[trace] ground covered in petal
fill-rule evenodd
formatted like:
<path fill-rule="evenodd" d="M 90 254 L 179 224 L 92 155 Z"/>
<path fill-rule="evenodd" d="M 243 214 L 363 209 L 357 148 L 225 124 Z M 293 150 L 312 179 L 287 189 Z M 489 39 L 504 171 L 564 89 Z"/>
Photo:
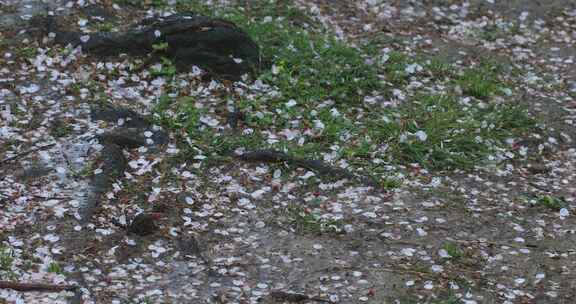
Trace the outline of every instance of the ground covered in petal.
<path fill-rule="evenodd" d="M 314 0 L 282 1 L 211 1 L 165 0 L 23 1 L 0 1 L 0 282 L 78 286 L 61 292 L 0 290 L 0 303 L 314 303 L 569 303 L 575 295 L 576 272 L 576 150 L 574 144 L 576 117 L 576 7 L 569 1 L 548 1 L 537 6 L 536 1 L 336 1 Z M 167 56 L 170 44 L 156 43 L 150 55 L 96 57 L 75 46 L 54 44 L 55 34 L 47 32 L 43 20 L 53 14 L 70 30 L 90 34 L 126 31 L 143 19 L 190 12 L 232 21 L 259 45 L 260 63 L 256 70 L 236 82 L 195 66 L 184 72 Z"/>

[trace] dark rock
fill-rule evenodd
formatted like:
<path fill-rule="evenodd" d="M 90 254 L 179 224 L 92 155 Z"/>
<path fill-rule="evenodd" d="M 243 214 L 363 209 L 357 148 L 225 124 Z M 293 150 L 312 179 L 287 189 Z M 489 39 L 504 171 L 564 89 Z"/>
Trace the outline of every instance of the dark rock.
<path fill-rule="evenodd" d="M 104 144 L 101 152 L 102 166 L 101 165 L 102 173 L 94 175 L 90 185 L 92 189 L 87 199 L 85 204 L 80 211 L 83 223 L 87 223 L 95 212 L 99 206 L 103 196 L 110 190 L 114 181 L 122 177 L 127 166 L 127 162 L 121 148 L 115 144 Z"/>
<path fill-rule="evenodd" d="M 197 239 L 193 236 L 183 236 L 177 239 L 177 244 L 180 251 L 185 255 L 197 256 L 201 256 L 201 252 L 202 252 L 200 245 Z"/>
<path fill-rule="evenodd" d="M 268 296 L 269 297 L 274 300 L 277 301 L 287 302 L 298 303 L 310 300 L 311 299 L 307 295 L 295 293 L 291 293 L 275 290 L 277 291 L 271 291 Z"/>
<path fill-rule="evenodd" d="M 113 12 L 111 12 L 107 9 L 101 6 L 93 4 L 92 4 L 85 6 L 81 7 L 81 9 L 82 13 L 88 17 L 101 20 L 109 20 L 111 21 L 116 19 L 116 16 L 114 16 Z"/>
<path fill-rule="evenodd" d="M 134 111 L 128 109 L 122 108 L 116 108 L 109 106 L 94 108 L 91 111 L 91 119 L 96 121 L 97 120 L 108 121 L 106 122 L 117 123 L 120 119 L 124 119 L 123 127 L 130 128 L 147 128 L 150 124 L 143 117 Z"/>
<path fill-rule="evenodd" d="M 153 131 L 152 130 L 153 134 L 151 138 L 153 140 L 153 144 L 156 146 L 161 146 L 167 144 L 169 140 L 169 136 L 168 135 L 165 131 L 161 130 L 156 130 L 158 131 Z"/>
<path fill-rule="evenodd" d="M 266 149 L 264 150 L 258 150 L 247 152 L 237 156 L 240 160 L 251 162 L 267 162 L 271 163 L 278 162 L 287 161 L 293 158 L 283 152 L 275 150 L 270 150 Z"/>
<path fill-rule="evenodd" d="M 102 168 L 102 172 L 101 174 L 106 183 L 111 184 L 114 180 L 119 178 L 123 176 L 123 173 L 127 166 L 127 162 L 121 148 L 116 145 L 105 145 L 101 153 L 103 159 Z"/>
<path fill-rule="evenodd" d="M 132 149 L 147 145 L 146 144 L 146 139 L 140 131 L 136 129 L 128 128 L 119 128 L 121 129 L 116 129 L 98 136 L 101 143 L 110 143 L 115 144 L 123 148 Z"/>
<path fill-rule="evenodd" d="M 203 243 L 192 235 L 187 236 L 180 236 L 177 240 L 177 244 L 178 248 L 183 255 L 187 257 L 194 256 L 202 260 L 208 268 L 208 274 L 211 276 L 216 274 L 211 269 L 212 263 L 203 253 L 203 246 L 200 244 Z"/>
<path fill-rule="evenodd" d="M 236 111 L 228 113 L 227 118 L 227 122 L 229 126 L 233 129 L 237 129 L 239 121 L 240 122 L 241 122 L 245 121 L 246 117 L 245 113 L 237 110 Z"/>
<path fill-rule="evenodd" d="M 81 45 L 83 51 L 102 57 L 115 56 L 123 53 L 135 56 L 144 56 L 154 52 L 154 46 L 163 43 L 167 43 L 167 48 L 159 54 L 174 61 L 178 70 L 189 71 L 192 65 L 196 65 L 212 73 L 224 78 L 238 80 L 243 74 L 254 72 L 259 65 L 259 49 L 256 43 L 243 31 L 234 24 L 224 20 L 211 18 L 190 13 L 184 13 L 163 17 L 146 19 L 126 32 L 110 33 L 94 33 L 88 34 L 61 30 L 55 21 L 48 22 L 49 31 L 56 33 L 55 41 L 60 44 Z"/>
<path fill-rule="evenodd" d="M 100 157 L 102 161 L 101 167 L 102 171 L 100 174 L 95 174 L 90 184 L 92 188 L 85 205 L 80 212 L 83 222 L 87 223 L 98 208 L 103 199 L 103 195 L 111 189 L 113 182 L 118 179 L 122 178 L 127 167 L 127 161 L 123 153 L 123 149 L 133 149 L 143 146 L 151 146 L 154 150 L 156 146 L 164 144 L 168 142 L 168 136 L 165 131 L 158 130 L 152 131 L 153 129 L 148 120 L 132 110 L 121 108 L 115 108 L 110 106 L 92 108 L 91 117 L 94 120 L 101 120 L 113 123 L 117 123 L 119 119 L 124 119 L 124 124 L 120 127 L 113 130 L 97 136 L 97 138 L 103 147 Z M 153 143 L 148 145 L 144 132 L 151 131 Z M 145 230 L 151 227 L 143 226 Z M 138 234 L 142 234 L 137 231 L 132 231 Z"/>
<path fill-rule="evenodd" d="M 532 164 L 527 168 L 529 172 L 535 175 L 540 174 L 545 174 L 550 172 L 552 170 L 549 168 L 545 166 L 547 165 L 541 164 Z"/>
<path fill-rule="evenodd" d="M 168 143 L 169 138 L 167 132 L 160 130 L 154 130 L 152 126 L 145 117 L 131 110 L 123 108 L 116 108 L 109 106 L 105 107 L 93 108 L 91 112 L 91 120 L 100 120 L 113 123 L 117 123 L 119 119 L 124 119 L 124 124 L 122 125 L 122 129 L 118 129 L 99 136 L 99 139 L 115 143 L 124 148 L 135 148 L 146 145 L 146 140 L 142 134 L 146 131 L 150 131 L 154 134 L 150 137 L 153 141 L 153 145 L 160 146 Z"/>
<path fill-rule="evenodd" d="M 148 213 L 141 213 L 136 216 L 132 221 L 128 227 L 128 232 L 143 236 L 149 235 L 154 233 L 158 230 L 157 221 L 162 217 L 162 213 L 153 212 Z"/>

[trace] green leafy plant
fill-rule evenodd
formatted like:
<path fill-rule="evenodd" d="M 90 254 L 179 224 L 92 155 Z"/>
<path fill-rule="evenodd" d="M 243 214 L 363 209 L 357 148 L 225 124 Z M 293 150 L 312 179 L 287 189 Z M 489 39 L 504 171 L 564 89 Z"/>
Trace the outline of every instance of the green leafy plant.
<path fill-rule="evenodd" d="M 457 78 L 456 83 L 462 87 L 463 93 L 481 99 L 485 99 L 495 94 L 499 94 L 504 87 L 502 83 L 498 78 L 497 68 L 492 64 L 488 62 L 483 62 L 478 66 L 465 69 L 463 73 Z"/>
<path fill-rule="evenodd" d="M 451 259 L 458 259 L 464 256 L 464 253 L 457 244 L 450 242 L 448 242 L 443 244 L 442 248 L 450 255 Z"/>
<path fill-rule="evenodd" d="M 5 278 L 11 278 L 15 275 L 12 271 L 12 266 L 15 259 L 14 258 L 12 249 L 8 247 L 0 245 L 0 279 Z"/>
<path fill-rule="evenodd" d="M 168 50 L 169 44 L 167 42 L 163 42 L 161 43 L 157 43 L 152 45 L 153 51 L 158 52 L 163 52 L 167 50 Z"/>
<path fill-rule="evenodd" d="M 568 206 L 564 198 L 551 196 L 549 195 L 538 196 L 536 203 L 536 205 L 544 207 L 553 210 L 557 211 Z"/>
<path fill-rule="evenodd" d="M 158 69 L 152 69 L 150 73 L 154 76 L 162 76 L 170 78 L 174 77 L 177 71 L 175 66 L 171 60 L 165 57 L 161 57 L 161 67 Z"/>
<path fill-rule="evenodd" d="M 49 264 L 47 271 L 51 273 L 61 274 L 63 271 L 58 263 L 54 262 L 53 262 Z"/>

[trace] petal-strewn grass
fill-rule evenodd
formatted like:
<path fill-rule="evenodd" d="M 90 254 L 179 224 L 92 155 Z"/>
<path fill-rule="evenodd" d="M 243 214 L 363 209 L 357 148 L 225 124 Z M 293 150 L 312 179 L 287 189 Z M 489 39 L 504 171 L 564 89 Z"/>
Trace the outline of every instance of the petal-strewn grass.
<path fill-rule="evenodd" d="M 377 48 L 373 44 L 355 47 L 336 39 L 333 34 L 305 18 L 294 7 L 273 1 L 262 1 L 248 10 L 236 7 L 216 11 L 180 1 L 180 9 L 194 9 L 230 19 L 246 30 L 261 45 L 262 55 L 261 73 L 257 80 L 267 89 L 251 91 L 250 98 L 230 96 L 229 106 L 246 113 L 246 125 L 251 131 L 241 137 L 225 138 L 217 131 L 197 124 L 199 110 L 179 101 L 172 116 L 179 121 L 183 118 L 191 121 L 180 123 L 187 126 L 188 133 L 197 139 L 199 131 L 210 133 L 203 138 L 213 141 L 202 145 L 227 147 L 216 151 L 229 151 L 235 148 L 278 148 L 300 156 L 322 159 L 322 155 L 337 153 L 330 158 L 333 162 L 344 161 L 360 167 L 373 167 L 372 159 L 382 159 L 385 164 L 399 164 L 418 163 L 423 167 L 440 170 L 467 169 L 482 163 L 499 150 L 508 148 L 503 140 L 524 135 L 533 127 L 533 121 L 527 111 L 511 97 L 500 100 L 506 85 L 501 69 L 487 62 L 481 62 L 457 72 L 457 67 L 434 58 L 411 57 L 398 51 Z M 442 87 L 442 92 L 431 92 L 420 84 L 424 81 L 428 87 Z M 159 104 L 166 104 L 168 97 L 162 96 Z M 162 117 L 163 108 L 159 107 L 156 112 Z M 273 134 L 275 140 L 265 140 Z M 201 129 L 193 130 L 195 125 Z"/>

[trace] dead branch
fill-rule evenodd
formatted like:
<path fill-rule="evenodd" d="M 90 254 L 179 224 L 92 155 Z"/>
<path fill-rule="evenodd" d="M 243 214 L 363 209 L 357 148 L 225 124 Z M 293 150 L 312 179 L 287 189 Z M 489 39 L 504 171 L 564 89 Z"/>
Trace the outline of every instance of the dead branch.
<path fill-rule="evenodd" d="M 23 292 L 32 291 L 41 291 L 52 292 L 69 291 L 74 290 L 78 287 L 74 285 L 55 285 L 51 284 L 31 283 L 25 283 L 4 281 L 0 281 L 0 289 L 10 289 Z"/>
<path fill-rule="evenodd" d="M 10 162 L 19 158 L 27 155 L 31 153 L 43 150 L 51 147 L 55 145 L 55 143 L 51 144 L 50 144 L 42 146 L 25 151 L 17 154 L 13 156 L 0 161 L 0 166 L 6 163 Z"/>

